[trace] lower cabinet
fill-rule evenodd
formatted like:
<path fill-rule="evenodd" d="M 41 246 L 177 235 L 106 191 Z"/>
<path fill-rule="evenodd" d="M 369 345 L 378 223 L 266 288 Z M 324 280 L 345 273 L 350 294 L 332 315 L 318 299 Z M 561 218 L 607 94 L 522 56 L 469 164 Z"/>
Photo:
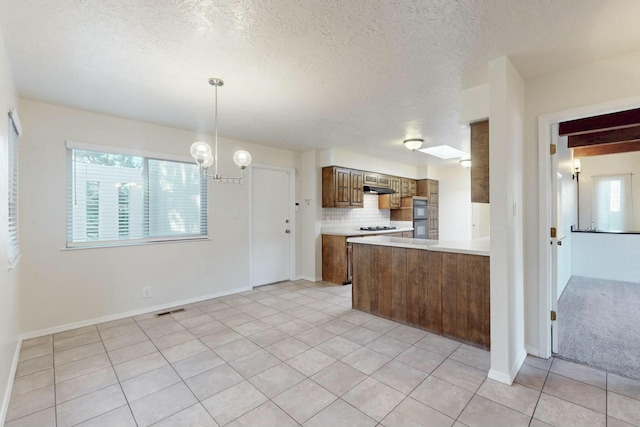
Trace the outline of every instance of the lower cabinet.
<path fill-rule="evenodd" d="M 490 347 L 489 256 L 482 256 L 359 244 L 353 244 L 353 285 L 352 292 L 354 308 L 462 341 L 486 349 Z"/>

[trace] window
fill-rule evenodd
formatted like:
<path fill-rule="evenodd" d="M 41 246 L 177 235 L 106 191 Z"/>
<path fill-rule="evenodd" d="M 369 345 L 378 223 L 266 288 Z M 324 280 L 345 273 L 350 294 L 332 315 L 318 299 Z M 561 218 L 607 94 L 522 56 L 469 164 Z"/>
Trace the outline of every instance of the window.
<path fill-rule="evenodd" d="M 68 164 L 67 191 L 67 247 L 78 247 L 115 245 L 200 238 L 207 237 L 207 182 L 200 174 L 198 166 L 190 162 L 163 158 L 159 155 L 145 153 L 144 155 L 110 152 L 110 148 L 90 146 L 68 142 L 67 147 Z"/>
<path fill-rule="evenodd" d="M 594 226 L 596 230 L 614 232 L 628 231 L 632 228 L 633 216 L 633 206 L 631 186 L 631 174 L 622 174 L 620 175 L 598 176 L 592 177 L 593 181 L 593 194 L 592 198 L 593 202 L 593 216 Z"/>
<path fill-rule="evenodd" d="M 8 126 L 9 130 L 8 147 L 8 243 L 8 254 L 9 266 L 12 267 L 17 263 L 20 254 L 19 249 L 18 226 L 18 136 L 22 133 L 20 123 L 14 109 L 9 114 L 9 121 Z"/>

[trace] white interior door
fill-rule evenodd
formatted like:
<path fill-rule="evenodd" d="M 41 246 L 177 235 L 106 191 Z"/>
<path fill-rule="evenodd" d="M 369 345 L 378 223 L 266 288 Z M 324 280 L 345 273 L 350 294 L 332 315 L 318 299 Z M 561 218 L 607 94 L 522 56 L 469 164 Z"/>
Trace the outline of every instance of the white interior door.
<path fill-rule="evenodd" d="M 290 179 L 291 171 L 257 167 L 252 168 L 252 286 L 258 286 L 290 279 L 291 251 L 291 241 L 294 230 L 290 210 Z"/>
<path fill-rule="evenodd" d="M 573 163 L 571 150 L 567 147 L 567 137 L 558 137 L 558 124 L 552 126 L 552 143 L 556 145 L 556 154 L 551 157 L 551 199 L 552 203 L 551 222 L 556 229 L 556 238 L 551 239 L 551 293 L 550 297 L 552 310 L 560 317 L 563 313 L 558 313 L 558 301 L 571 276 L 571 227 L 577 214 L 577 196 L 574 181 L 572 165 Z M 557 321 L 552 321 L 552 353 L 558 353 L 558 346 L 559 342 Z"/>

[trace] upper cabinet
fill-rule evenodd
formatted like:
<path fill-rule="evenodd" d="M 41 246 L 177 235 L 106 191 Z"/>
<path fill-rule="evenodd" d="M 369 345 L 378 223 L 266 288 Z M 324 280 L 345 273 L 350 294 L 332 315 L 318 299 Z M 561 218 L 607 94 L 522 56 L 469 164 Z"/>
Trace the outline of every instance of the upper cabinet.
<path fill-rule="evenodd" d="M 401 197 L 411 197 L 416 196 L 416 190 L 417 192 L 416 184 L 416 180 L 405 178 L 401 178 Z"/>
<path fill-rule="evenodd" d="M 384 188 L 390 188 L 390 177 L 387 175 L 383 175 L 378 173 L 372 172 L 363 172 L 363 179 L 364 185 L 368 186 L 372 186 Z"/>
<path fill-rule="evenodd" d="M 482 203 L 489 203 L 490 199 L 489 190 L 489 121 L 485 120 L 471 124 L 471 202 Z"/>
<path fill-rule="evenodd" d="M 360 171 L 337 167 L 324 167 L 322 170 L 322 207 L 363 207 L 363 185 L 364 173 Z"/>
<path fill-rule="evenodd" d="M 401 206 L 401 178 L 393 176 L 390 176 L 389 179 L 390 183 L 389 188 L 393 189 L 396 192 L 393 194 L 383 194 L 379 195 L 378 200 L 379 209 L 399 209 Z"/>

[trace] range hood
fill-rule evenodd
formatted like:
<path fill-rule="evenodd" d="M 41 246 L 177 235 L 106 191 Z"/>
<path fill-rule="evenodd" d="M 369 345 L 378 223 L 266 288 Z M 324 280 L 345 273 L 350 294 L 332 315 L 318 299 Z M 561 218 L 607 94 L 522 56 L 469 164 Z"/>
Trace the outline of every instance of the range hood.
<path fill-rule="evenodd" d="M 363 186 L 363 190 L 365 193 L 382 194 L 392 194 L 396 193 L 396 191 L 392 189 L 388 188 L 377 187 L 371 186 Z"/>

